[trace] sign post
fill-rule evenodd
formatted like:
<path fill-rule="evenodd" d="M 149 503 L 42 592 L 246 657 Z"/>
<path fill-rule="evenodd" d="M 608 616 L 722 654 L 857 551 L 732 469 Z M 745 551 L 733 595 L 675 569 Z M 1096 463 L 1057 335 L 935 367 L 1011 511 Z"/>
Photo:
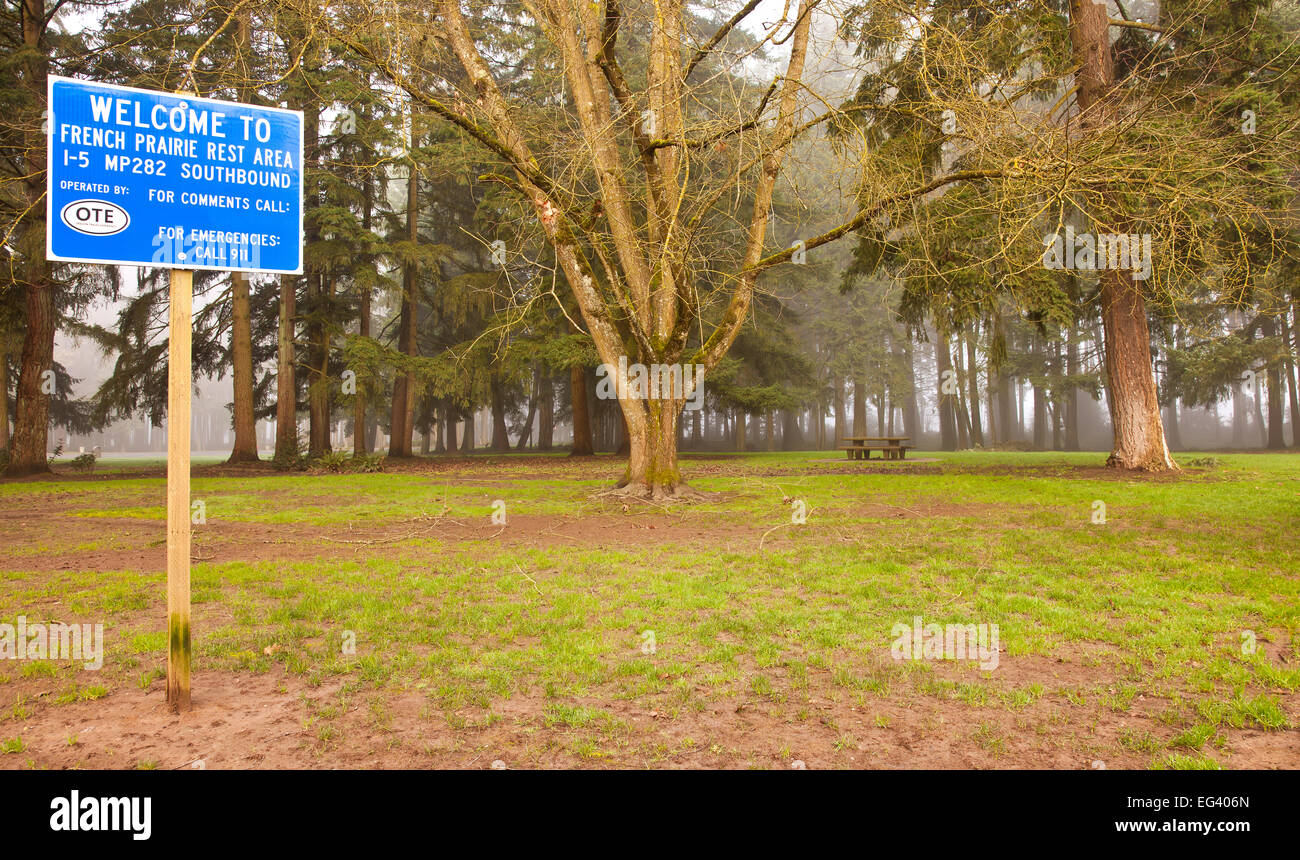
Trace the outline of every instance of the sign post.
<path fill-rule="evenodd" d="M 48 85 L 47 258 L 54 261 L 170 268 L 167 505 L 167 703 L 178 712 L 191 708 L 190 560 L 191 556 L 190 474 L 193 270 L 209 270 L 301 274 L 303 270 L 303 116 L 300 112 L 51 76 Z"/>
<path fill-rule="evenodd" d="M 193 271 L 175 269 L 170 272 L 167 437 L 167 625 L 168 631 L 167 702 L 176 711 L 188 711 L 191 705 L 190 565 L 191 557 L 190 467 L 192 362 L 191 345 L 192 289 Z"/>

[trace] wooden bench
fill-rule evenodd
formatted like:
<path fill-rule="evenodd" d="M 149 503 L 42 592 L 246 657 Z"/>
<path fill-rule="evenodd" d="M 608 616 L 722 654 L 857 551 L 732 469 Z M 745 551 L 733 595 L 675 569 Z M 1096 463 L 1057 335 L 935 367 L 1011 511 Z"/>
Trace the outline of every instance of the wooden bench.
<path fill-rule="evenodd" d="M 863 459 L 867 460 L 871 459 L 870 452 L 875 451 L 880 451 L 884 460 L 905 460 L 906 450 L 916 447 L 904 444 L 911 437 L 899 436 L 873 437 L 869 436 L 850 436 L 842 439 L 841 449 L 846 451 L 848 459 L 853 460 Z"/>

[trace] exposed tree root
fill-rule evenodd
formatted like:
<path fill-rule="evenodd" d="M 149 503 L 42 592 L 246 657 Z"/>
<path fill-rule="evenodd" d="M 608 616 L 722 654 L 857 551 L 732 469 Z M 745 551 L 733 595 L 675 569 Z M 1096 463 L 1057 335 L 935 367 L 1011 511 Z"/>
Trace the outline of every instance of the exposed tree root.
<path fill-rule="evenodd" d="M 615 500 L 654 503 L 682 503 L 711 500 L 713 495 L 693 489 L 683 481 L 672 485 L 648 485 L 643 483 L 622 481 L 614 487 L 596 494 L 598 498 L 606 498 Z"/>
<path fill-rule="evenodd" d="M 1144 462 L 1129 464 L 1125 463 L 1116 453 L 1112 452 L 1105 464 L 1107 468 L 1125 471 L 1148 473 L 1177 472 L 1182 470 L 1172 458 L 1166 460 L 1158 456 L 1153 457 Z"/>

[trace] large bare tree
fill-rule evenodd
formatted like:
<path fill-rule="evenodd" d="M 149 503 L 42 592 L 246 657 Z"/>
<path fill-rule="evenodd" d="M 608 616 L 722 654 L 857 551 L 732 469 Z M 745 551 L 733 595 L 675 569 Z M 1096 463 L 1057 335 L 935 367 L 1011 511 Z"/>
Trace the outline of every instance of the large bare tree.
<path fill-rule="evenodd" d="M 424 19 L 405 3 L 399 28 L 390 4 L 373 4 L 370 21 L 358 21 L 355 8 L 334 34 L 379 69 L 411 99 L 450 121 L 508 164 L 514 176 L 500 178 L 516 188 L 545 235 L 602 361 L 611 370 L 630 441 L 629 466 L 619 486 L 629 494 L 670 497 L 688 494 L 677 465 L 677 425 L 682 406 L 694 389 L 685 385 L 642 397 L 629 366 L 701 367 L 692 384 L 704 384 L 747 320 L 761 272 L 790 259 L 795 249 L 769 248 L 776 185 L 795 138 L 834 114 L 803 80 L 816 0 L 787 1 L 778 22 L 765 24 L 756 36 L 740 29 L 760 4 L 751 0 L 704 33 L 700 8 L 678 0 L 574 2 L 570 0 L 525 0 L 522 6 L 479 4 L 469 15 L 458 0 L 437 0 Z M 549 59 L 562 77 L 562 109 L 529 113 L 501 81 L 526 55 L 541 67 Z M 443 48 L 464 73 L 438 87 L 416 86 L 412 57 L 428 54 L 430 43 Z M 870 219 L 873 207 L 866 207 L 852 221 L 800 244 L 801 253 L 838 238 Z M 924 194 L 967 176 L 956 171 L 890 195 L 890 203 Z M 502 20 L 533 34 L 541 52 L 513 48 L 500 30 Z M 488 33 L 480 20 L 494 21 L 499 29 Z M 761 81 L 758 72 L 769 65 L 777 68 Z"/>

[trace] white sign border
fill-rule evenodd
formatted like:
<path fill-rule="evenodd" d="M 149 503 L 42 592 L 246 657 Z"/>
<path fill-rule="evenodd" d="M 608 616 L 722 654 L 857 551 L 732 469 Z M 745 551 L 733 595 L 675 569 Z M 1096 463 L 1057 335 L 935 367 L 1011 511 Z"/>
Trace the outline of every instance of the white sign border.
<path fill-rule="evenodd" d="M 305 252 L 305 232 L 304 227 L 306 171 L 304 156 L 305 144 L 305 123 L 303 111 L 244 103 L 88 80 L 63 76 L 49 75 L 47 79 L 46 126 L 46 228 L 45 243 L 46 259 L 50 261 L 167 269 L 240 272 L 283 275 L 304 275 Z M 188 101 L 197 101 L 226 106 L 236 105 L 257 110 L 295 115 L 299 120 L 299 185 L 298 266 L 296 270 L 270 270 L 245 267 L 147 263 L 99 258 L 66 257 L 55 254 L 52 249 L 53 213 L 53 196 L 49 187 L 53 173 L 53 139 L 57 123 L 54 111 L 53 92 L 55 82 L 87 84 L 119 91 L 168 96 Z"/>

